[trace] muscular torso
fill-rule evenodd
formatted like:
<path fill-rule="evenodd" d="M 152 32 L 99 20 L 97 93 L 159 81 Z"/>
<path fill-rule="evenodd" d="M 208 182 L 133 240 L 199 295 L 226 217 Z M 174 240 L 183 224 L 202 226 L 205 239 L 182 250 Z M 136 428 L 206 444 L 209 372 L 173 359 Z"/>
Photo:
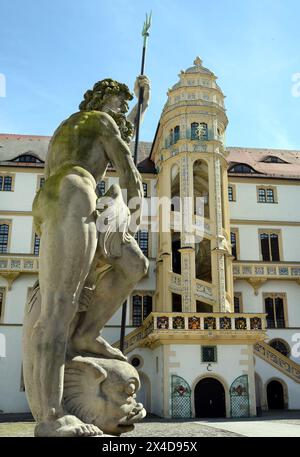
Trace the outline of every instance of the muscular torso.
<path fill-rule="evenodd" d="M 46 161 L 45 172 L 46 179 L 54 175 L 67 165 L 81 167 L 92 175 L 96 182 L 102 178 L 106 170 L 109 160 L 105 152 L 105 145 L 106 139 L 109 135 L 108 131 L 111 126 L 111 118 L 105 113 L 94 111 L 87 112 L 83 111 L 74 114 L 62 123 L 55 132 L 51 140 Z"/>

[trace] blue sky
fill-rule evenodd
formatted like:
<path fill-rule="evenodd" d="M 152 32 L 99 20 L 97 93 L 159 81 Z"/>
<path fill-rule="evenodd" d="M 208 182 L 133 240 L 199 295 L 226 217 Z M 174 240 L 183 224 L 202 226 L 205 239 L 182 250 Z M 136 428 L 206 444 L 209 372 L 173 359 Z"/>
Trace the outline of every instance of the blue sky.
<path fill-rule="evenodd" d="M 152 82 L 152 100 L 141 130 L 141 139 L 152 141 L 161 111 L 166 99 L 166 92 L 177 80 L 179 71 L 190 66 L 197 54 L 203 59 L 204 65 L 213 70 L 219 78 L 218 82 L 226 96 L 226 104 L 229 121 L 227 132 L 227 146 L 237 146 L 300 149 L 300 98 L 292 95 L 292 75 L 300 72 L 300 0 L 184 0 L 49 0 L 0 0 L 0 72 L 6 76 L 6 98 L 0 98 L 0 132 L 45 135 L 51 135 L 61 121 L 77 110 L 84 91 L 92 86 L 95 81 L 108 77 L 127 83 L 132 90 L 135 76 L 139 73 L 142 43 L 140 34 L 146 11 L 153 10 L 153 19 L 146 66 L 146 71 Z"/>

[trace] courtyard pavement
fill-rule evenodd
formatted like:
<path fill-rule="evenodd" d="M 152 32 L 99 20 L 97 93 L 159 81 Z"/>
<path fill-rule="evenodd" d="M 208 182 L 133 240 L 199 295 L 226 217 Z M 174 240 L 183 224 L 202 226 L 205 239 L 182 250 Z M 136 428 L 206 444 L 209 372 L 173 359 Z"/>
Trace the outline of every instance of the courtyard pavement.
<path fill-rule="evenodd" d="M 261 417 L 237 420 L 229 419 L 211 419 L 175 420 L 168 420 L 155 417 L 148 417 L 141 423 L 137 424 L 134 431 L 123 435 L 125 437 L 228 437 L 300 437 L 300 411 L 289 411 L 281 414 L 275 413 L 265 415 Z M 0 415 L 0 437 L 33 437 L 34 423 L 30 416 L 4 415 Z"/>

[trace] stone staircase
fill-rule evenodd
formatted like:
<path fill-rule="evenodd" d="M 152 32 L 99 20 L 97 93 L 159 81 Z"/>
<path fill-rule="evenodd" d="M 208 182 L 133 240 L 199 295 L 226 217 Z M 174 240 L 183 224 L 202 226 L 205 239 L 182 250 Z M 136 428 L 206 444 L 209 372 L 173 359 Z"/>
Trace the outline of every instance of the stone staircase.
<path fill-rule="evenodd" d="M 254 354 L 262 359 L 279 370 L 294 381 L 300 384 L 300 365 L 291 360 L 273 348 L 265 342 L 260 341 L 254 344 Z"/>

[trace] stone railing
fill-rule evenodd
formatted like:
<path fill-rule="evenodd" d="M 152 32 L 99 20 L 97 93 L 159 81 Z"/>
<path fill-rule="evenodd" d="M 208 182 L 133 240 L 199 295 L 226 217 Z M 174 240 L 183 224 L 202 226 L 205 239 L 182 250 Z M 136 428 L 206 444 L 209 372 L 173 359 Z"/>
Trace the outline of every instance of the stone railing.
<path fill-rule="evenodd" d="M 200 300 L 203 298 L 207 299 L 211 301 L 214 301 L 215 297 L 215 288 L 207 283 L 204 282 L 196 278 L 195 283 L 195 298 Z"/>
<path fill-rule="evenodd" d="M 254 354 L 256 355 L 270 364 L 295 381 L 295 382 L 300 383 L 300 365 L 291 360 L 276 350 L 266 343 L 259 341 L 254 346 Z"/>
<path fill-rule="evenodd" d="M 38 256 L 35 256 L 31 254 L 27 255 L 21 254 L 14 254 L 9 253 L 5 254 L 0 254 L 0 272 L 6 272 L 11 273 L 9 272 L 32 273 L 37 273 L 39 266 L 39 260 Z"/>
<path fill-rule="evenodd" d="M 300 280 L 300 263 L 288 263 L 280 262 L 282 263 L 264 262 L 243 262 L 235 261 L 233 264 L 233 275 L 235 279 L 249 278 L 253 278 L 262 277 L 266 279 L 289 279 Z"/>
<path fill-rule="evenodd" d="M 213 302 L 215 298 L 215 293 L 214 286 L 200 280 L 196 279 L 195 282 L 195 298 L 200 299 L 204 298 L 209 300 Z M 181 275 L 169 271 L 169 276 L 170 279 L 169 284 L 169 290 L 175 293 L 182 293 L 183 284 Z"/>
<path fill-rule="evenodd" d="M 151 345 L 154 342 L 167 335 L 171 340 L 178 336 L 186 339 L 187 335 L 193 335 L 193 338 L 202 337 L 209 337 L 216 336 L 219 340 L 234 338 L 235 342 L 239 336 L 241 339 L 252 338 L 257 340 L 262 339 L 266 328 L 265 314 L 231 313 L 163 313 L 153 312 L 145 319 L 140 327 L 134 330 L 125 337 L 124 347 L 124 351 L 128 352 L 134 349 L 134 347 Z M 114 346 L 119 347 L 119 341 Z"/>

